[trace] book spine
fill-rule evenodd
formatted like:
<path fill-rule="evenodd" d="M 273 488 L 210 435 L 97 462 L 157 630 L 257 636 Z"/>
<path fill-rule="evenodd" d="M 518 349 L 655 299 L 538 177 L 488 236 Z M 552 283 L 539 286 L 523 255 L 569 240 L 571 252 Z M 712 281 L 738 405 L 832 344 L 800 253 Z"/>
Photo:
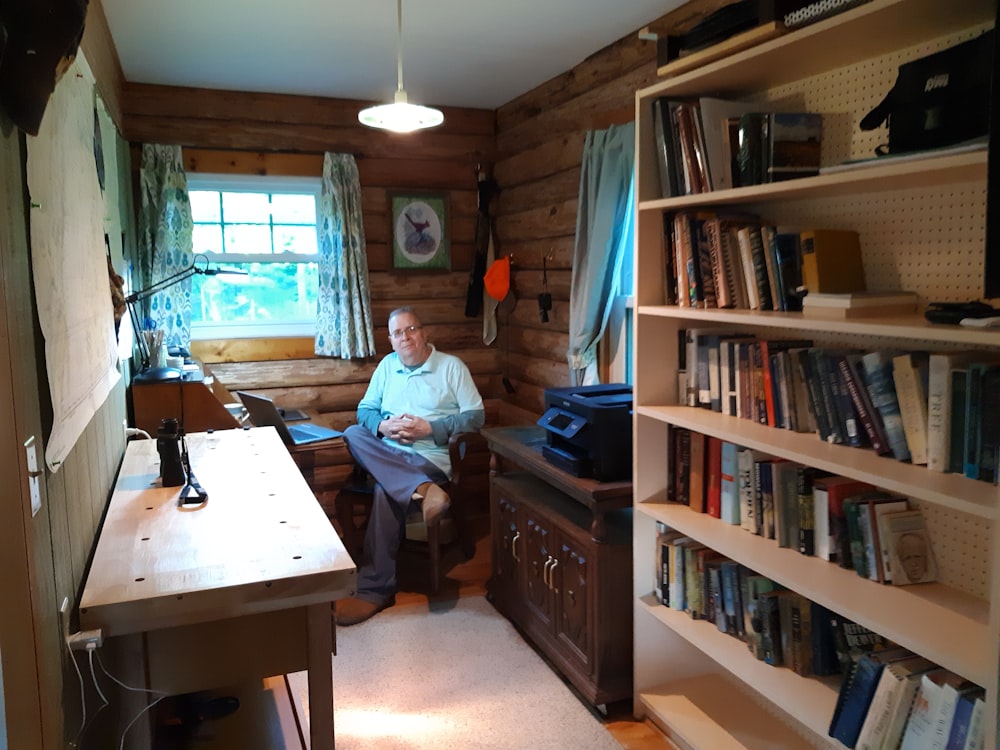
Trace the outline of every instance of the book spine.
<path fill-rule="evenodd" d="M 761 301 L 757 286 L 751 241 L 751 226 L 747 225 L 738 229 L 737 236 L 740 258 L 748 300 L 747 308 L 752 310 L 761 309 Z"/>
<path fill-rule="evenodd" d="M 998 484 L 998 450 L 1000 450 L 1000 367 L 992 366 L 986 369 L 982 376 L 980 387 L 981 399 L 979 435 L 979 468 L 978 479 Z"/>
<path fill-rule="evenodd" d="M 755 534 L 759 534 L 759 518 L 756 512 L 756 507 L 754 495 L 755 488 L 754 475 L 754 455 L 752 450 L 743 448 L 738 451 L 738 489 L 740 500 L 740 524 L 743 529 Z"/>
<path fill-rule="evenodd" d="M 881 352 L 871 352 L 862 356 L 862 363 L 870 396 L 873 403 L 881 415 L 893 456 L 900 461 L 910 461 L 910 454 L 907 444 L 892 376 L 892 367 L 887 355 Z"/>
<path fill-rule="evenodd" d="M 934 353 L 929 356 L 928 371 L 927 404 L 927 443 L 926 448 L 927 468 L 932 471 L 943 472 L 947 470 L 950 458 L 950 432 L 952 419 L 951 410 L 951 374 L 953 359 L 948 353 Z"/>
<path fill-rule="evenodd" d="M 772 297 L 768 275 L 762 231 L 760 226 L 753 226 L 750 230 L 751 257 L 755 282 L 759 301 L 759 309 L 767 311 L 773 310 Z"/>
<path fill-rule="evenodd" d="M 720 490 L 721 520 L 734 525 L 740 524 L 740 500 L 737 483 L 738 468 L 737 463 L 737 446 L 733 443 L 726 441 L 722 442 L 721 455 Z"/>
<path fill-rule="evenodd" d="M 927 414 L 923 387 L 919 380 L 919 374 L 910 354 L 903 354 L 893 358 L 892 372 L 905 436 L 913 464 L 927 464 L 926 444 Z"/>
<path fill-rule="evenodd" d="M 710 435 L 707 439 L 707 465 L 706 474 L 707 478 L 706 501 L 706 511 L 711 517 L 721 518 L 721 483 L 722 439 Z"/>
<path fill-rule="evenodd" d="M 949 458 L 946 470 L 951 473 L 964 474 L 964 447 L 966 432 L 966 415 L 967 385 L 969 372 L 967 368 L 954 368 L 951 372 L 950 404 L 951 410 L 951 424 L 949 428 Z"/>
<path fill-rule="evenodd" d="M 812 557 L 815 553 L 815 524 L 813 494 L 814 490 L 813 484 L 814 472 L 811 467 L 802 466 L 796 472 L 797 485 L 796 489 L 798 508 L 798 523 L 799 531 L 798 548 L 800 553 Z"/>
<path fill-rule="evenodd" d="M 675 134 L 670 116 L 668 100 L 662 97 L 652 101 L 653 117 L 660 177 L 661 197 L 665 198 L 679 195 L 677 180 L 675 145 Z"/>
<path fill-rule="evenodd" d="M 717 307 L 722 308 L 734 308 L 731 280 L 725 269 L 725 256 L 722 241 L 722 234 L 719 221 L 716 217 L 705 221 L 703 225 L 703 229 L 708 246 L 711 271 L 716 299 Z"/>
<path fill-rule="evenodd" d="M 849 395 L 855 411 L 873 450 L 879 454 L 884 454 L 888 449 L 888 445 L 883 442 L 882 437 L 876 426 L 874 415 L 869 411 L 868 404 L 862 395 L 863 391 L 863 383 L 859 385 L 845 355 L 837 358 L 836 364 L 842 381 Z"/>
<path fill-rule="evenodd" d="M 980 450 L 979 437 L 980 415 L 982 394 L 981 389 L 984 366 L 980 364 L 973 364 L 968 371 L 966 404 L 965 409 L 965 438 L 963 451 L 964 461 L 964 474 L 967 478 L 978 479 L 979 473 L 979 460 Z"/>
<path fill-rule="evenodd" d="M 690 435 L 690 470 L 688 504 L 691 509 L 700 513 L 704 513 L 706 509 L 705 504 L 705 477 L 706 455 L 706 436 L 700 432 L 692 431 Z"/>

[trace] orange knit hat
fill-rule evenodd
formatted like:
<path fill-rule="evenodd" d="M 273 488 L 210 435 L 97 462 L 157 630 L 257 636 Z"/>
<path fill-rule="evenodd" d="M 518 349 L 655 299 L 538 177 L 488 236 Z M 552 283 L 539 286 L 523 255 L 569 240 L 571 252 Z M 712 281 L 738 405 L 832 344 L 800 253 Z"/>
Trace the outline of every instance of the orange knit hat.
<path fill-rule="evenodd" d="M 510 258 L 506 256 L 495 261 L 487 271 L 483 278 L 485 291 L 493 298 L 498 301 L 503 301 L 510 289 Z"/>

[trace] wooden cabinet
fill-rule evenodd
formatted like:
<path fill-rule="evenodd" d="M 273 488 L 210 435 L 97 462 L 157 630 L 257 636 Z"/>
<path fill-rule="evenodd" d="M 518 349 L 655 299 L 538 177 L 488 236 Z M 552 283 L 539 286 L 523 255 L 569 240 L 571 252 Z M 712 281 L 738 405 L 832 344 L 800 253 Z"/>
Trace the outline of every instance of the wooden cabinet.
<path fill-rule="evenodd" d="M 634 417 L 634 516 L 635 706 L 637 715 L 651 718 L 682 746 L 694 748 L 843 748 L 827 734 L 839 690 L 838 682 L 804 677 L 756 660 L 741 641 L 719 632 L 713 625 L 660 605 L 653 596 L 657 521 L 977 683 L 986 688 L 986 747 L 996 747 L 1000 642 L 1000 495 L 994 485 L 875 455 L 874 451 L 826 443 L 815 437 L 687 406 L 677 384 L 679 331 L 710 326 L 772 338 L 811 338 L 820 346 L 913 350 L 977 349 L 990 354 L 1000 353 L 1000 331 L 929 324 L 919 315 L 837 321 L 805 317 L 800 313 L 685 308 L 664 305 L 664 217 L 684 208 L 751 211 L 784 226 L 854 229 L 860 236 L 869 290 L 912 289 L 922 301 L 975 299 L 982 296 L 987 165 L 987 151 L 917 157 L 788 181 L 670 198 L 660 197 L 652 109 L 655 98 L 709 95 L 781 103 L 791 110 L 824 112 L 823 166 L 871 156 L 885 133 L 859 131 L 857 122 L 891 88 L 899 64 L 975 36 L 993 23 L 995 3 L 976 0 L 942 4 L 933 0 L 872 0 L 851 10 L 637 91 L 637 225 Z M 906 587 L 881 586 L 818 558 L 803 555 L 667 499 L 672 469 L 668 462 L 668 432 L 671 426 L 686 428 L 773 455 L 860 480 L 906 496 L 928 519 L 940 567 L 939 582 Z"/>
<path fill-rule="evenodd" d="M 159 382 L 132 382 L 131 391 L 135 427 L 144 430 L 154 437 L 163 418 L 177 418 L 187 433 L 236 428 L 240 426 L 235 417 L 229 412 L 199 373 L 193 379 Z"/>
<path fill-rule="evenodd" d="M 626 483 L 614 483 L 615 495 L 604 501 L 613 507 L 591 509 L 545 479 L 576 485 L 577 491 L 593 499 L 586 489 L 600 484 L 573 477 L 543 462 L 524 461 L 532 470 L 495 473 L 491 478 L 491 516 L 493 571 L 488 590 L 497 609 L 514 622 L 591 704 L 599 705 L 631 697 L 632 634 L 629 601 L 631 574 L 631 511 L 621 506 L 630 502 Z M 492 428 L 484 431 L 496 458 L 516 460 L 515 453 L 538 453 L 540 431 L 517 432 L 519 428 Z M 595 510 L 602 516 L 600 540 L 593 537 Z M 525 434 L 534 440 L 526 444 L 511 437 Z"/>

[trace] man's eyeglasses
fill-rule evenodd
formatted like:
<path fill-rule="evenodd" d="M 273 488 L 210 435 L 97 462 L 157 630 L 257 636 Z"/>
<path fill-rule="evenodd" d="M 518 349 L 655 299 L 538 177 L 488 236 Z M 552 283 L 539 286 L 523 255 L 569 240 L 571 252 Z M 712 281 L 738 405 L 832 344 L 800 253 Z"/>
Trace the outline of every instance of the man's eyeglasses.
<path fill-rule="evenodd" d="M 410 326 L 392 331 L 389 336 L 394 339 L 398 339 L 402 338 L 407 334 L 411 335 L 423 328 L 423 326 L 417 325 L 410 325 Z"/>

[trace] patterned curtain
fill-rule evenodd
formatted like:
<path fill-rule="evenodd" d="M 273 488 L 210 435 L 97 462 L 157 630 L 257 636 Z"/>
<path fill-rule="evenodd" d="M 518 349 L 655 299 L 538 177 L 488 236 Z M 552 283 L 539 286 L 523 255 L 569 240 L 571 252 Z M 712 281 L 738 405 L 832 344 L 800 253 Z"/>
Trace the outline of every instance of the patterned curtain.
<path fill-rule="evenodd" d="M 141 289 L 145 289 L 157 282 L 181 271 L 193 263 L 192 216 L 180 146 L 143 144 L 140 174 L 141 199 L 138 258 Z M 166 345 L 188 348 L 190 343 L 191 307 L 191 279 L 187 278 L 141 302 L 140 321 L 144 327 L 163 331 L 163 341 Z"/>
<path fill-rule="evenodd" d="M 567 354 L 570 370 L 571 385 L 598 383 L 596 363 L 597 345 L 603 334 L 610 314 L 614 292 L 618 289 L 625 250 L 632 236 L 633 218 L 631 209 L 634 171 L 635 131 L 633 122 L 587 133 L 584 146 L 571 281 L 569 339 Z"/>
<path fill-rule="evenodd" d="M 319 243 L 319 280 L 315 346 L 315 355 L 349 359 L 375 356 L 375 350 L 366 248 L 363 224 L 360 179 L 353 155 L 325 153 L 317 228 Z"/>

